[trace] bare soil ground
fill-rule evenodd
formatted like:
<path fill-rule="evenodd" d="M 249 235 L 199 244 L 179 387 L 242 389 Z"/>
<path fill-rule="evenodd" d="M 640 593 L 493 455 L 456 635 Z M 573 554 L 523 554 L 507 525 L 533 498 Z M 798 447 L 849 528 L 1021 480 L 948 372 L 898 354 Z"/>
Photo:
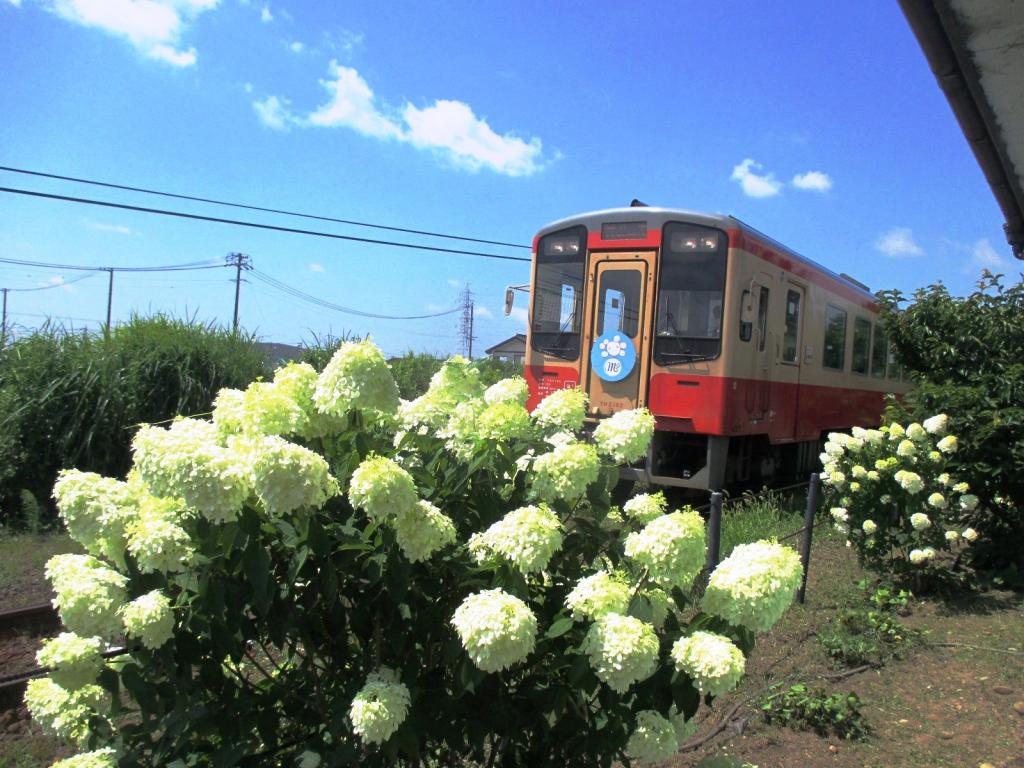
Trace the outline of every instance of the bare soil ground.
<path fill-rule="evenodd" d="M 908 658 L 840 680 L 821 679 L 837 670 L 820 648 L 815 634 L 833 618 L 839 607 L 864 604 L 856 583 L 866 575 L 857 567 L 855 554 L 837 542 L 823 538 L 814 542 L 806 606 L 795 606 L 771 633 L 760 638 L 742 687 L 697 716 L 704 719 L 697 737 L 709 732 L 736 703 L 743 703 L 725 729 L 700 747 L 663 763 L 661 768 L 705 767 L 730 768 L 751 765 L 761 768 L 974 768 L 987 764 L 996 768 L 1024 768 L 1024 595 L 993 591 L 952 603 L 915 599 L 912 614 L 900 620 L 927 633 L 923 643 Z M 830 691 L 858 693 L 872 733 L 865 742 L 851 742 L 764 723 L 757 711 L 765 690 L 774 683 L 819 685 Z M 51 554 L 75 547 L 64 537 L 33 537 L 11 545 L 15 539 L 0 540 L 0 608 L 11 608 L 47 600 L 50 593 L 42 577 L 43 564 Z M 30 725 L 23 709 L 0 713 L 0 768 L 40 768 L 71 752 Z M 9 674 L 8 664 L 19 664 L 35 650 L 17 643 L 0 649 L 0 675 Z"/>

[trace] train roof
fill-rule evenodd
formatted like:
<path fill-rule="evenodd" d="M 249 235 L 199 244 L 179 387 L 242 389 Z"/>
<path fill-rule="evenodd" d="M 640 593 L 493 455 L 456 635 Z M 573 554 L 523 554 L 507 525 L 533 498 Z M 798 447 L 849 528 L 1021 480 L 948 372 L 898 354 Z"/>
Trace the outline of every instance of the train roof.
<path fill-rule="evenodd" d="M 871 301 L 877 300 L 866 286 L 848 275 L 837 273 L 817 262 L 804 256 L 737 218 L 731 215 L 649 206 L 633 206 L 600 210 L 561 219 L 544 226 L 537 234 L 538 238 L 571 226 L 586 225 L 589 231 L 600 231 L 600 222 L 619 222 L 645 220 L 650 228 L 660 229 L 669 221 L 680 221 L 727 230 L 738 229 L 762 242 L 784 253 L 791 258 L 825 274 Z"/>

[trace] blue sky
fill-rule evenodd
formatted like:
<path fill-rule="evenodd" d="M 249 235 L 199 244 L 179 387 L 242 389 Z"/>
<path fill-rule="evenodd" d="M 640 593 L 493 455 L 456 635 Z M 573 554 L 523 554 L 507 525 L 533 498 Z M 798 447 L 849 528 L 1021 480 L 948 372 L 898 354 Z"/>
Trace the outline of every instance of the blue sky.
<path fill-rule="evenodd" d="M 999 209 L 896 3 L 745 2 L 628 4 L 605 2 L 344 3 L 219 0 L 0 0 L 0 164 L 328 216 L 526 244 L 543 224 L 575 213 L 627 204 L 634 196 L 651 204 L 732 214 L 804 254 L 877 288 L 911 290 L 941 279 L 956 293 L 968 292 L 984 267 L 1016 276 L 1019 269 L 1003 239 Z M 455 307 L 466 283 L 476 296 L 476 351 L 525 328 L 524 298 L 511 319 L 501 316 L 504 286 L 528 281 L 528 264 L 333 241 L 1 194 L 0 257 L 84 265 L 141 266 L 221 259 L 231 251 L 247 252 L 258 270 L 300 290 L 344 306 L 381 314 L 417 315 Z M 372 334 L 386 351 L 458 352 L 457 316 L 415 321 L 367 320 L 316 307 L 251 278 L 242 288 L 241 323 L 267 340 L 293 342 L 346 331 Z M 113 308 L 115 320 L 155 310 L 230 323 L 234 289 L 227 269 L 165 274 L 117 274 Z M 10 321 L 31 328 L 48 315 L 74 326 L 97 327 L 106 313 L 106 275 L 67 285 L 81 273 L 0 264 L 0 287 L 53 289 L 9 294 Z M 3 186 L 447 247 L 460 244 L 222 208 L 0 173 Z M 522 256 L 523 250 L 464 244 L 467 249 Z"/>

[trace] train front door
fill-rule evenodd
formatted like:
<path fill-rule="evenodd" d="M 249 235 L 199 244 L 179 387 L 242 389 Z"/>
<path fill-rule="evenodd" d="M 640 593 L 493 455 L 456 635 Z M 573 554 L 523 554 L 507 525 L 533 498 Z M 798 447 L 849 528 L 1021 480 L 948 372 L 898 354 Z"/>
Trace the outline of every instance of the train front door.
<path fill-rule="evenodd" d="M 649 364 L 655 252 L 592 254 L 588 282 L 590 305 L 585 364 L 587 372 L 584 379 L 592 416 L 606 416 L 618 411 L 643 406 L 646 401 Z"/>
<path fill-rule="evenodd" d="M 782 323 L 778 330 L 774 371 L 771 384 L 773 409 L 771 433 L 773 440 L 782 442 L 796 440 L 802 363 L 811 361 L 812 348 L 806 345 L 803 333 L 803 323 L 806 312 L 805 288 L 791 280 L 778 287 L 783 299 Z"/>

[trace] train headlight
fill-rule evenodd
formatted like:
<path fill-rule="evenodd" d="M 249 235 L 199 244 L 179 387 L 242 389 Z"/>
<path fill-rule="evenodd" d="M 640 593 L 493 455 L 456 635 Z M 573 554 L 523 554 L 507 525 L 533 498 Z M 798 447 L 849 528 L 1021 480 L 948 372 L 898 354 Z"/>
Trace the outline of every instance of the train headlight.
<path fill-rule="evenodd" d="M 581 247 L 581 240 L 578 236 L 562 237 L 554 237 L 544 238 L 542 245 L 542 253 L 545 255 L 575 255 L 580 253 Z"/>
<path fill-rule="evenodd" d="M 675 231 L 669 230 L 669 238 L 668 247 L 670 251 L 678 253 L 710 253 L 718 250 L 721 240 L 720 234 L 712 230 L 705 228 L 675 224 L 669 224 Z"/>

